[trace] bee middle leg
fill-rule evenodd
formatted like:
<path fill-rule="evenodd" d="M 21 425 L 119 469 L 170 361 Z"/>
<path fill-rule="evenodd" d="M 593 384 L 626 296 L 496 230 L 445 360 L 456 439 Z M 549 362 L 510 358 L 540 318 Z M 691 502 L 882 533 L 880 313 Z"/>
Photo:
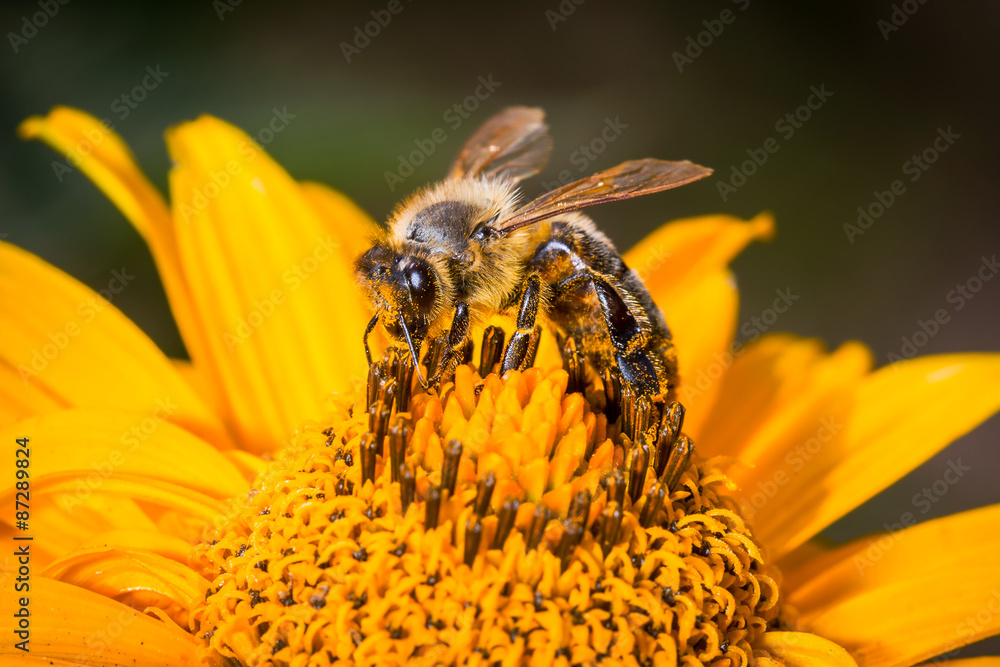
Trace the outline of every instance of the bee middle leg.
<path fill-rule="evenodd" d="M 502 359 L 500 371 L 501 375 L 509 370 L 522 368 L 531 356 L 531 345 L 532 337 L 535 332 L 537 315 L 543 300 L 543 285 L 538 275 L 532 274 L 525 279 L 521 292 L 521 298 L 516 321 L 516 329 L 509 341 Z"/>

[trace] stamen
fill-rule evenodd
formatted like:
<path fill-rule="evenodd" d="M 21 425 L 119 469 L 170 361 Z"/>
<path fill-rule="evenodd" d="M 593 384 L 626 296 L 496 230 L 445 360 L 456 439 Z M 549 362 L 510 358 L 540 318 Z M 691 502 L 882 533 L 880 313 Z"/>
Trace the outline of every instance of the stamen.
<path fill-rule="evenodd" d="M 375 480 L 376 458 L 381 448 L 380 443 L 375 433 L 369 432 L 362 436 L 360 448 L 360 452 L 362 475 L 362 479 L 364 483 Z"/>
<path fill-rule="evenodd" d="M 479 481 L 477 485 L 477 495 L 474 504 L 473 512 L 477 515 L 482 516 L 486 516 L 489 510 L 489 505 L 496 483 L 496 474 L 492 471 L 488 471 Z"/>
<path fill-rule="evenodd" d="M 367 398 L 366 407 L 370 408 L 375 402 L 384 377 L 386 369 L 384 361 L 379 361 L 369 366 L 367 385 Z"/>
<path fill-rule="evenodd" d="M 569 507 L 568 514 L 568 520 L 577 522 L 584 527 L 588 526 L 591 504 L 591 497 L 588 490 L 584 489 L 574 495 Z"/>
<path fill-rule="evenodd" d="M 496 371 L 496 366 L 500 363 L 504 348 L 505 333 L 500 327 L 494 326 L 489 326 L 484 331 L 482 341 L 479 368 L 480 375 L 484 377 Z"/>
<path fill-rule="evenodd" d="M 458 475 L 459 461 L 461 457 L 463 449 L 462 443 L 458 440 L 451 440 L 445 449 L 443 463 L 441 471 L 441 488 L 448 491 L 450 495 L 454 495 Z"/>
<path fill-rule="evenodd" d="M 540 543 L 550 516 L 550 510 L 544 504 L 540 504 L 535 507 L 529 528 L 526 537 L 526 549 L 529 551 L 537 549 Z"/>
<path fill-rule="evenodd" d="M 609 503 L 612 502 L 620 506 L 624 503 L 626 488 L 626 480 L 625 473 L 620 469 L 616 468 L 611 472 L 607 481 L 607 498 Z"/>
<path fill-rule="evenodd" d="M 435 486 L 428 489 L 427 496 L 425 500 L 425 526 L 428 530 L 437 528 L 441 504 L 441 490 Z"/>
<path fill-rule="evenodd" d="M 467 566 L 472 567 L 479 549 L 482 533 L 482 526 L 480 514 L 473 514 L 466 522 L 464 554 L 463 561 Z"/>
<path fill-rule="evenodd" d="M 614 501 L 607 504 L 602 513 L 602 522 L 599 541 L 605 559 L 608 555 L 617 542 L 623 519 L 623 514 L 619 503 Z"/>
<path fill-rule="evenodd" d="M 569 337 L 563 342 L 562 349 L 562 356 L 564 363 L 564 368 L 567 372 L 569 376 L 566 393 L 582 393 L 586 387 L 585 360 L 584 356 L 577 348 L 576 342 L 573 337 Z"/>
<path fill-rule="evenodd" d="M 397 415 L 393 421 L 389 436 L 389 446 L 391 479 L 394 483 L 400 481 L 399 474 L 400 467 L 405 461 L 405 455 L 406 443 L 410 440 L 412 431 L 410 418 L 406 415 Z"/>
<path fill-rule="evenodd" d="M 513 527 L 520 504 L 516 496 L 508 496 L 504 501 L 498 516 L 497 530 L 492 544 L 490 549 L 501 549 L 504 544 L 507 540 Z"/>
<path fill-rule="evenodd" d="M 649 490 L 645 495 L 645 501 L 639 516 L 639 523 L 644 528 L 648 528 L 653 525 L 660 510 L 662 510 L 667 492 L 667 487 L 662 481 L 658 480 L 651 485 Z"/>
<path fill-rule="evenodd" d="M 433 377 L 435 374 L 446 344 L 446 340 L 444 336 L 440 336 L 428 341 L 425 355 L 422 362 L 427 371 L 429 377 Z"/>
<path fill-rule="evenodd" d="M 402 412 L 407 410 L 411 400 L 414 370 L 413 362 L 408 356 L 398 357 L 398 364 L 396 376 L 396 401 L 397 409 Z"/>
<path fill-rule="evenodd" d="M 678 439 L 675 445 L 671 450 L 663 477 L 662 478 L 667 485 L 669 492 L 673 493 L 682 475 L 689 465 L 694 449 L 694 443 L 685 435 L 681 435 Z"/>
<path fill-rule="evenodd" d="M 657 479 L 662 477 L 667 464 L 668 458 L 677 439 L 681 432 L 685 413 L 684 407 L 676 401 L 670 404 L 665 411 L 659 431 L 656 447 L 656 459 L 654 467 Z"/>
<path fill-rule="evenodd" d="M 398 474 L 400 486 L 400 494 L 402 509 L 402 515 L 405 516 L 408 508 L 415 499 L 416 485 L 414 471 L 410 463 L 404 462 L 398 466 Z"/>
<path fill-rule="evenodd" d="M 649 464 L 650 458 L 650 450 L 649 445 L 643 439 L 633 444 L 627 455 L 627 462 L 629 473 L 628 492 L 633 505 L 637 503 L 642 493 Z"/>
<path fill-rule="evenodd" d="M 584 530 L 579 523 L 572 521 L 568 521 L 564 523 L 564 530 L 557 546 L 554 552 L 556 557 L 560 560 L 561 567 L 565 570 L 568 566 L 570 557 L 582 539 Z"/>
<path fill-rule="evenodd" d="M 614 423 L 621 414 L 622 410 L 621 398 L 622 394 L 622 380 L 620 371 L 616 368 L 612 367 L 605 370 L 602 375 L 603 384 L 606 398 L 605 405 L 605 414 L 609 423 Z"/>

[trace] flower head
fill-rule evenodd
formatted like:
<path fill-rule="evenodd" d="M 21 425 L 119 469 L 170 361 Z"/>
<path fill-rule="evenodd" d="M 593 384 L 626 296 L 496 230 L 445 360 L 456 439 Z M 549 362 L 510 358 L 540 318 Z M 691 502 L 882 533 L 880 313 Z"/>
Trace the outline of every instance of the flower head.
<path fill-rule="evenodd" d="M 777 624 L 778 586 L 726 488 L 728 480 L 713 464 L 691 456 L 690 444 L 680 432 L 679 404 L 669 412 L 656 439 L 641 433 L 633 445 L 579 393 L 566 393 L 570 375 L 562 370 L 482 375 L 465 365 L 440 389 L 393 405 L 397 378 L 407 376 L 405 357 L 372 373 L 372 405 L 332 410 L 330 426 L 305 429 L 281 456 L 281 464 L 255 481 L 253 499 L 198 552 L 202 571 L 217 574 L 205 600 L 193 613 L 215 652 L 250 664 L 267 659 L 291 663 L 296 655 L 326 652 L 328 659 L 407 663 L 414 659 L 455 664 L 477 654 L 484 663 L 562 657 L 574 665 L 629 658 L 709 663 L 726 655 L 743 664 L 753 655 L 752 643 Z"/>
<path fill-rule="evenodd" d="M 170 361 L 120 312 L 85 287 L 22 250 L 0 243 L 0 310 L 3 315 L 0 422 L 7 442 L 31 437 L 31 514 L 25 531 L 5 512 L 3 532 L 31 536 L 31 629 L 22 647 L 14 613 L 4 613 L 3 652 L 31 647 L 32 657 L 75 664 L 377 664 L 423 660 L 430 664 L 587 664 L 603 659 L 624 664 L 910 665 L 1000 631 L 1000 617 L 990 605 L 1000 585 L 998 507 L 989 507 L 830 549 L 812 540 L 817 533 L 1000 408 L 1000 361 L 995 353 L 924 357 L 872 372 L 870 354 L 854 342 L 828 354 L 817 342 L 779 334 L 735 346 L 736 294 L 726 263 L 749 241 L 771 234 L 771 219 L 696 218 L 666 225 L 626 255 L 670 321 L 681 369 L 680 406 L 639 400 L 544 335 L 531 368 L 497 377 L 494 356 L 500 329 L 487 329 L 481 351 L 432 390 L 422 391 L 407 360 L 392 353 L 367 369 L 361 339 L 369 315 L 352 281 L 350 260 L 364 250 L 374 224 L 346 198 L 320 185 L 296 183 L 241 131 L 207 116 L 168 133 L 173 167 L 169 208 L 137 168 L 126 146 L 107 128 L 81 112 L 59 109 L 23 124 L 22 134 L 43 139 L 78 162 L 149 242 L 193 363 Z M 0 487 L 10 507 L 20 487 L 8 457 Z M 16 600 L 17 571 L 6 565 L 3 600 Z"/>

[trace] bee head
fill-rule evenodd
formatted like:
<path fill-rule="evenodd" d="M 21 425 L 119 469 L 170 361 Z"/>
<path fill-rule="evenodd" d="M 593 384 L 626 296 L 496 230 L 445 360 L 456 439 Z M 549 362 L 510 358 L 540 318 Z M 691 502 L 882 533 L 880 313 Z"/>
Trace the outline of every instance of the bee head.
<path fill-rule="evenodd" d="M 435 314 L 439 280 L 436 271 L 428 261 L 418 256 L 396 252 L 381 244 L 376 244 L 357 259 L 355 266 L 355 273 L 376 313 L 378 319 L 392 337 L 414 349 L 419 349 L 421 343 L 426 336 Z"/>

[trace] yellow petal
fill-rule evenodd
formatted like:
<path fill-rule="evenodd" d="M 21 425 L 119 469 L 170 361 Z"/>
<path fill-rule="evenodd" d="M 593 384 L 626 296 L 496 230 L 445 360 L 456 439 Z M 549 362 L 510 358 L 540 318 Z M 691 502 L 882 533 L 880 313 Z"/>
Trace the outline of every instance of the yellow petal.
<path fill-rule="evenodd" d="M 204 360 L 207 351 L 203 331 L 193 310 L 188 285 L 181 271 L 170 214 L 162 197 L 141 171 L 128 147 L 106 123 L 78 110 L 56 106 L 47 117 L 34 116 L 24 121 L 18 129 L 22 138 L 42 140 L 67 157 L 68 164 L 79 167 L 119 209 L 143 237 L 149 246 L 161 277 L 175 318 L 190 355 L 197 360 Z"/>
<path fill-rule="evenodd" d="M 81 588 L 42 577 L 36 574 L 31 581 L 30 612 L 30 648 L 32 656 L 110 667 L 163 667 L 201 664 L 201 649 L 198 639 L 174 625 L 155 619 L 127 606 Z M 15 650 L 12 645 L 20 639 L 14 634 L 18 620 L 13 616 L 18 595 L 13 589 L 14 577 L 7 577 L 0 586 L 0 653 L 11 655 Z"/>
<path fill-rule="evenodd" d="M 150 529 L 129 529 L 111 530 L 92 537 L 80 545 L 80 549 L 108 547 L 133 551 L 140 551 L 158 555 L 186 565 L 191 550 L 191 544 L 181 538 L 166 534 L 154 528 Z"/>
<path fill-rule="evenodd" d="M 996 564 L 996 555 L 1000 550 L 1000 504 L 924 523 L 892 534 L 861 539 L 836 551 L 833 558 L 824 558 L 822 568 L 813 568 L 809 578 L 797 577 L 798 587 L 788 591 L 786 601 L 800 611 L 800 624 L 848 649 L 862 667 L 914 664 L 1000 632 L 1000 569 Z"/>
<path fill-rule="evenodd" d="M 169 151 L 178 164 L 171 172 L 171 191 L 182 264 L 207 331 L 213 360 L 242 441 L 256 451 L 271 449 L 307 419 L 322 415 L 322 396 L 331 391 L 347 391 L 364 386 L 368 374 L 361 338 L 367 320 L 349 264 L 344 261 L 341 243 L 302 192 L 301 188 L 243 132 L 217 119 L 206 116 L 173 129 L 167 135 Z"/>
<path fill-rule="evenodd" d="M 213 497 L 177 484 L 143 476 L 122 473 L 107 477 L 100 485 L 101 493 L 124 496 L 142 503 L 147 503 L 179 512 L 199 520 L 199 526 L 206 529 L 213 523 L 225 519 L 224 509 L 218 500 Z M 45 476 L 34 481 L 32 488 L 32 497 L 50 495 L 56 496 L 56 503 L 63 502 L 67 498 L 73 498 L 88 475 L 87 471 L 70 471 Z M 14 490 L 0 491 L 0 506 L 14 506 Z"/>
<path fill-rule="evenodd" d="M 670 327 L 678 356 L 680 382 L 679 399 L 686 409 L 684 429 L 698 443 L 703 425 L 718 394 L 721 384 L 719 380 L 733 362 L 733 343 L 738 307 L 738 294 L 732 274 L 724 269 L 707 274 L 685 288 L 658 300 Z"/>
<path fill-rule="evenodd" d="M 953 660 L 946 660 L 939 663 L 939 664 L 950 667 L 1000 667 L 1000 657 L 996 656 L 985 656 Z"/>
<path fill-rule="evenodd" d="M 736 458 L 747 467 L 733 469 L 729 474 L 742 488 L 737 497 L 745 516 L 753 520 L 756 535 L 776 555 L 790 547 L 774 536 L 787 529 L 786 522 L 805 522 L 812 516 L 810 507 L 797 505 L 802 484 L 821 484 L 814 476 L 832 464 L 829 458 L 837 451 L 835 438 L 843 433 L 850 397 L 870 366 L 871 359 L 866 347 L 850 342 L 832 354 L 826 354 L 818 341 L 786 335 L 768 335 L 742 348 L 731 368 L 721 383 L 721 390 L 696 447 L 706 456 L 724 455 Z M 789 511 L 788 506 L 794 506 L 798 512 Z"/>
<path fill-rule="evenodd" d="M 37 549 L 35 564 L 40 566 L 66 554 L 99 535 L 125 528 L 136 530 L 155 530 L 155 525 L 132 500 L 93 492 L 84 478 L 71 495 L 32 494 L 30 531 L 34 538 L 33 549 Z"/>
<path fill-rule="evenodd" d="M 747 244 L 756 239 L 768 239 L 773 233 L 773 218 L 768 214 L 761 214 L 748 222 L 726 215 L 705 216 L 674 221 L 660 228 L 624 255 L 625 260 L 644 280 L 654 300 L 663 310 L 678 350 L 681 389 L 679 395 L 687 410 L 685 430 L 696 439 L 719 390 L 719 378 L 733 361 L 733 343 L 737 321 L 738 295 L 734 281 L 726 266 Z"/>
<path fill-rule="evenodd" d="M 43 657 L 37 657 L 27 654 L 22 656 L 13 656 L 7 664 L 13 667 L 74 667 L 79 666 L 86 667 L 84 663 L 74 662 Z"/>
<path fill-rule="evenodd" d="M 110 407 L 142 415 L 153 415 L 171 420 L 217 443 L 226 442 L 222 425 L 149 338 L 102 296 L 31 254 L 7 243 L 0 242 L 0 318 L 5 324 L 0 343 L 0 358 L 19 375 L 14 386 L 32 385 L 27 394 L 43 394 L 65 405 L 92 407 Z M 32 406 L 42 409 L 47 404 L 34 400 Z"/>
<path fill-rule="evenodd" d="M 774 225 L 773 216 L 763 212 L 748 222 L 732 216 L 724 215 L 703 216 L 673 221 L 647 237 L 624 255 L 625 262 L 640 274 L 656 300 L 666 297 L 676 290 L 683 290 L 702 277 L 724 268 L 750 242 L 757 239 L 768 239 L 773 235 Z"/>
<path fill-rule="evenodd" d="M 0 426 L 11 424 L 31 416 L 61 409 L 69 406 L 60 396 L 51 394 L 44 385 L 32 382 L 24 382 L 14 367 L 11 366 L 0 356 Z"/>
<path fill-rule="evenodd" d="M 755 658 L 762 654 L 778 659 L 788 667 L 809 667 L 816 666 L 839 667 L 856 667 L 857 663 L 844 648 L 820 636 L 802 632 L 790 632 L 768 631 L 754 644 Z"/>
<path fill-rule="evenodd" d="M 800 544 L 899 479 L 1000 409 L 1000 354 L 959 354 L 930 356 L 907 361 L 880 370 L 864 378 L 855 389 L 843 428 L 829 419 L 826 432 L 838 431 L 826 444 L 818 427 L 811 436 L 820 440 L 814 448 L 804 439 L 806 450 L 771 458 L 771 466 L 762 466 L 757 480 L 772 480 L 778 460 L 788 467 L 788 480 L 759 514 L 758 536 L 779 555 Z M 789 464 L 789 456 L 799 456 L 800 470 Z"/>
<path fill-rule="evenodd" d="M 214 498 L 226 498 L 246 493 L 249 484 L 224 455 L 188 432 L 170 423 L 109 410 L 75 409 L 45 415 L 24 421 L 0 431 L 0 437 L 10 442 L 29 434 L 30 466 L 33 487 L 47 476 L 73 476 L 86 480 L 85 490 L 102 491 L 104 483 L 119 476 L 136 476 L 177 485 Z M 4 475 L 0 480 L 0 492 L 13 490 L 15 479 L 14 457 L 9 457 L 0 463 Z"/>
<path fill-rule="evenodd" d="M 79 550 L 51 564 L 41 572 L 42 576 L 86 589 L 137 608 L 153 606 L 168 611 L 178 624 L 187 623 L 187 613 L 205 594 L 211 583 L 183 564 L 156 554 L 114 547 L 98 547 Z"/>

